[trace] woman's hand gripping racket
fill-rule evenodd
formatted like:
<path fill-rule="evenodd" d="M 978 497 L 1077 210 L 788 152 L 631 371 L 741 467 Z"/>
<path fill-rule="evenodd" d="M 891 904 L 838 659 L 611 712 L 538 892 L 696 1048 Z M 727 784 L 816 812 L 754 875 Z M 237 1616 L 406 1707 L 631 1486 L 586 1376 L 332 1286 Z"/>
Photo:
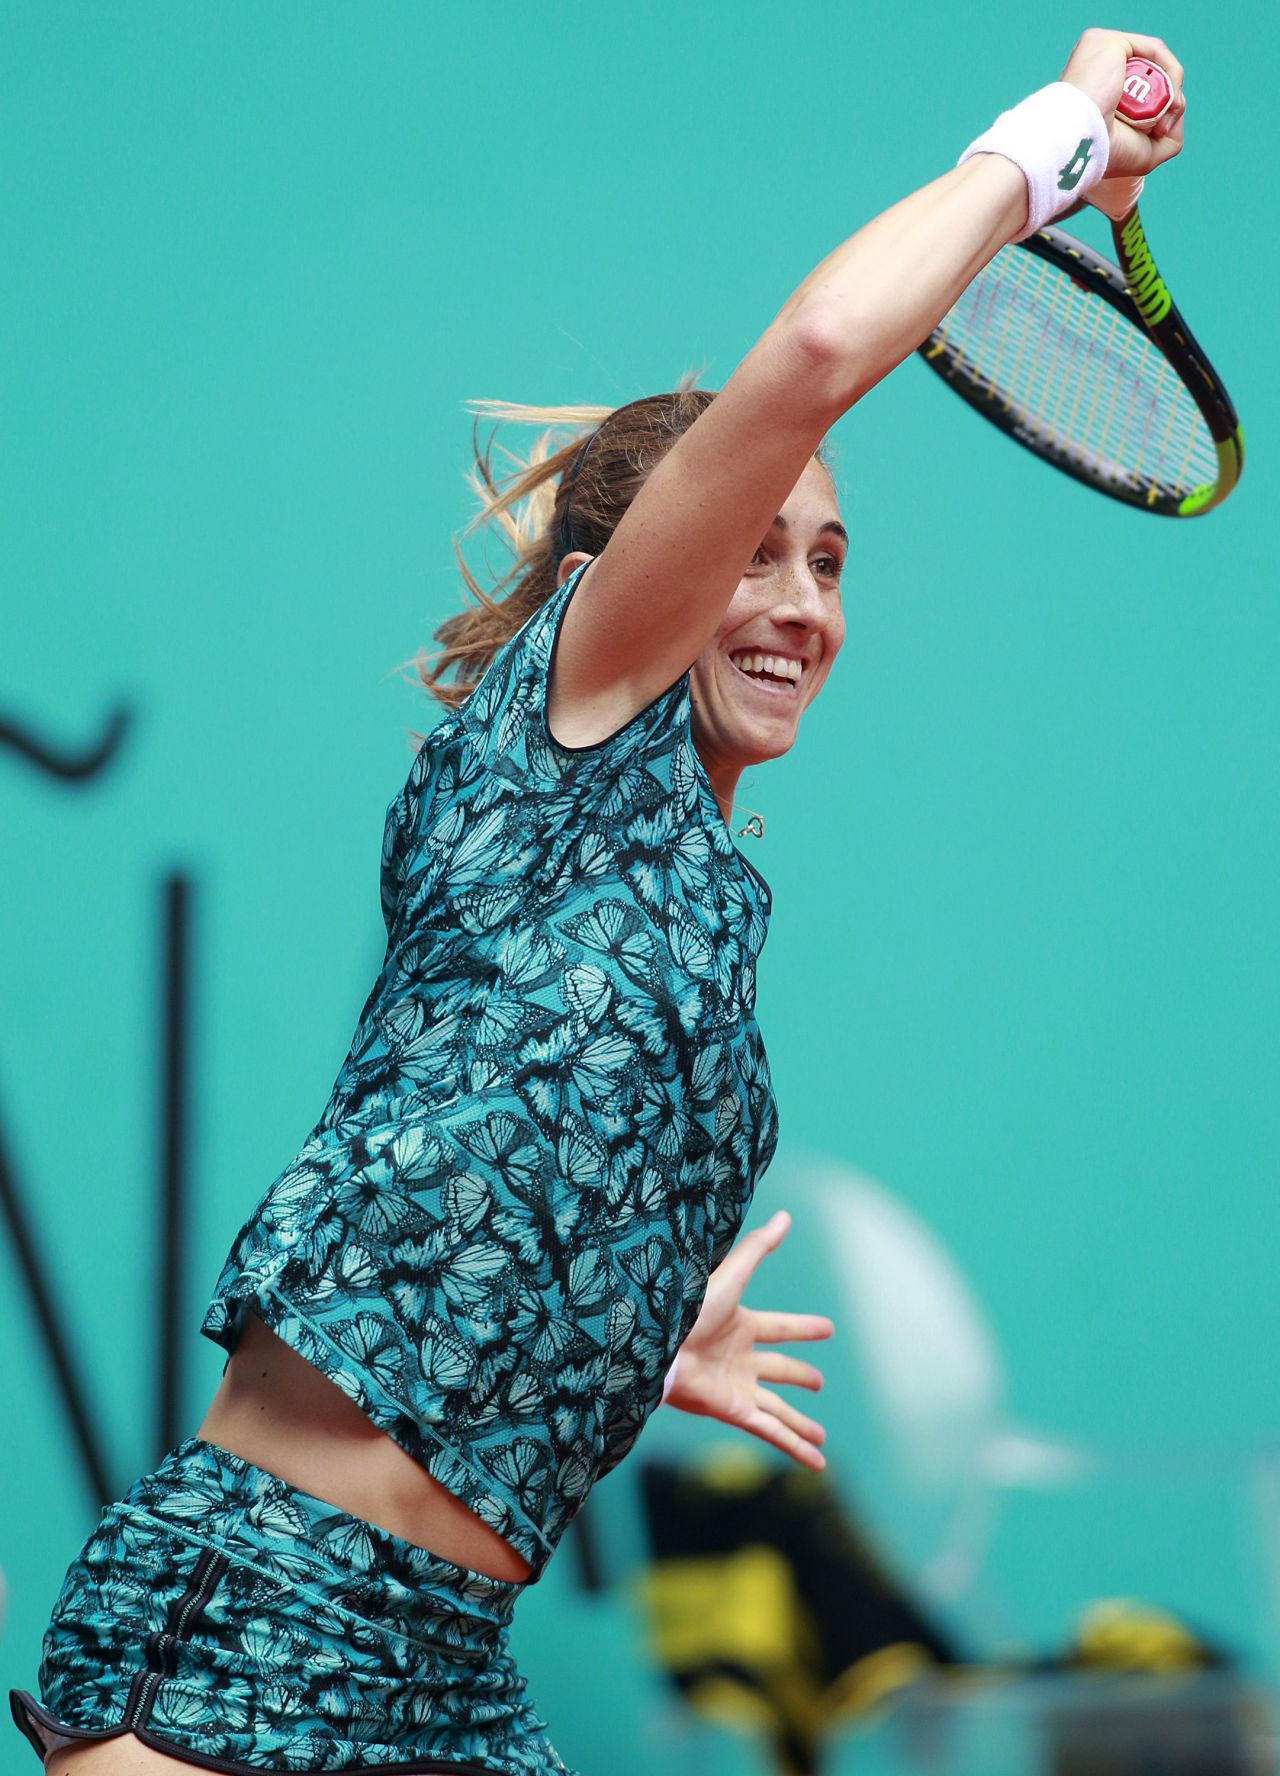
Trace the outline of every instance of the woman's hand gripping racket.
<path fill-rule="evenodd" d="M 1121 502 L 1162 515 L 1188 517 L 1208 512 L 1231 492 L 1243 468 L 1243 440 L 1233 403 L 1176 306 L 1152 257 L 1136 205 L 1143 179 L 1121 175 L 1097 185 L 1090 201 L 1110 217 L 1117 265 L 1054 225 L 1000 251 L 919 349 L 926 363 L 987 419 L 1053 466 Z M 1156 62 L 1134 56 L 1127 61 L 1116 114 L 1135 130 L 1154 133 L 1168 117 L 1174 97 L 1172 83 Z"/>

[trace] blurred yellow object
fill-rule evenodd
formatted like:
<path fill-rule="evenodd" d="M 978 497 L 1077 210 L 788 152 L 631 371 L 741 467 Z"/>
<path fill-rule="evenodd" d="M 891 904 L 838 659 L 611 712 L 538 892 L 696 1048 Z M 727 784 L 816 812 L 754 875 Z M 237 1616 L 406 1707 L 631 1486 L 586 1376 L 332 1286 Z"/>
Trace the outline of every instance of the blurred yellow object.
<path fill-rule="evenodd" d="M 692 1470 L 654 1462 L 644 1468 L 647 1517 L 654 1559 L 635 1588 L 648 1622 L 652 1652 L 691 1710 L 725 1724 L 764 1732 L 775 1769 L 787 1776 L 816 1776 L 836 1726 L 880 1707 L 924 1674 L 955 1658 L 952 1649 L 881 1567 L 823 1476 L 784 1469 L 741 1448 L 719 1447 Z"/>
<path fill-rule="evenodd" d="M 794 1663 L 797 1641 L 805 1632 L 791 1564 L 776 1550 L 755 1544 L 726 1555 L 684 1558 L 655 1565 L 640 1581 L 640 1591 L 649 1614 L 654 1650 L 660 1662 L 675 1674 L 721 1660 L 752 1670 Z"/>
<path fill-rule="evenodd" d="M 1203 1669 L 1206 1665 L 1217 1662 L 1213 1654 L 1178 1620 L 1166 1612 L 1132 1599 L 1099 1600 L 1084 1612 L 1076 1642 L 1077 1661 L 1081 1666 L 1109 1671 L 1162 1672 Z"/>

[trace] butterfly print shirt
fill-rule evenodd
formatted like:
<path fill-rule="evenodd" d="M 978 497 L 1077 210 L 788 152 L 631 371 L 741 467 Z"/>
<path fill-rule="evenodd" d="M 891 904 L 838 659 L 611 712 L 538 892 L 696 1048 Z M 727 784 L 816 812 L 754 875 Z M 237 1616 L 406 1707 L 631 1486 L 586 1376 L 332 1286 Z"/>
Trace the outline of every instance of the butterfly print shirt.
<path fill-rule="evenodd" d="M 231 1351 L 248 1306 L 529 1561 L 536 1575 L 592 1484 L 627 1452 L 660 1397 L 664 1375 L 702 1303 L 709 1271 L 726 1254 L 777 1142 L 777 1115 L 754 1009 L 756 961 L 767 931 L 769 888 L 733 843 L 691 739 L 688 673 L 605 742 L 578 749 L 556 743 L 545 720 L 546 691 L 560 623 L 580 576 L 575 573 L 499 652 L 475 690 L 427 738 L 386 820 L 382 876 L 387 955 L 320 1123 L 244 1225 L 220 1277 L 202 1331 Z"/>

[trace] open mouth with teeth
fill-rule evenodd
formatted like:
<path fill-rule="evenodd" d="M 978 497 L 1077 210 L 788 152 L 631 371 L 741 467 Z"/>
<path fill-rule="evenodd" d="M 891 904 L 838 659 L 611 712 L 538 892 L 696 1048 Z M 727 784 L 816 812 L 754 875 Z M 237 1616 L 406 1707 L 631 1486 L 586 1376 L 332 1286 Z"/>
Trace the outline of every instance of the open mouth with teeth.
<path fill-rule="evenodd" d="M 730 663 L 738 673 L 762 690 L 774 695 L 797 696 L 804 666 L 798 660 L 766 653 L 740 650 L 729 655 Z"/>

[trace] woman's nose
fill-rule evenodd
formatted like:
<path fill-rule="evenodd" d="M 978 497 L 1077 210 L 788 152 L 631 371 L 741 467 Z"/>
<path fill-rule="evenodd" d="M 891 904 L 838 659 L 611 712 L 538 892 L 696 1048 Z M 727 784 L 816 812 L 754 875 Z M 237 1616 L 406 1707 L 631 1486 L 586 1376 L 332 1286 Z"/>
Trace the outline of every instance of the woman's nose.
<path fill-rule="evenodd" d="M 823 608 L 823 595 L 806 563 L 801 562 L 784 565 L 780 585 L 781 598 L 777 609 L 793 606 L 802 614 L 805 620 L 815 624 L 820 619 Z"/>

